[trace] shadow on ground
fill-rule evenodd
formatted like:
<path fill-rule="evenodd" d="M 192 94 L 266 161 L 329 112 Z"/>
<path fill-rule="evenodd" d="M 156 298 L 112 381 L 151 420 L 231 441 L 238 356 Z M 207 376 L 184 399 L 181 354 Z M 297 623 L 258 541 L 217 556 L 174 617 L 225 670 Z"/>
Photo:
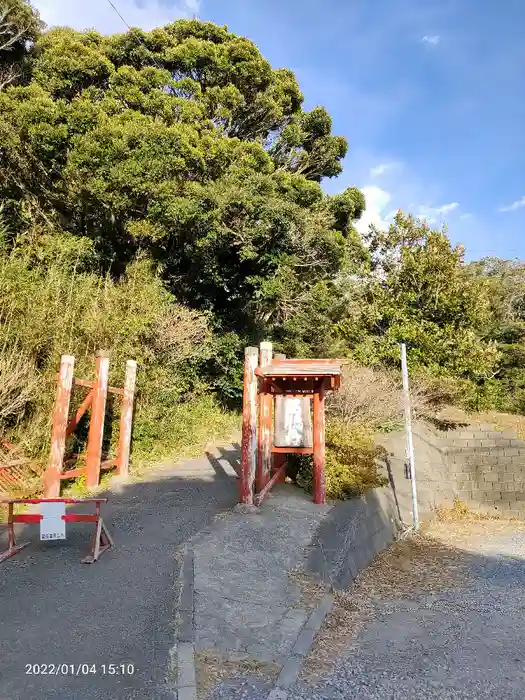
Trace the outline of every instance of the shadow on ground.
<path fill-rule="evenodd" d="M 0 700 L 23 700 L 31 698 L 70 700 L 124 699 L 129 700 L 174 698 L 174 692 L 168 675 L 169 651 L 173 644 L 180 569 L 179 553 L 187 540 L 213 523 L 214 516 L 232 507 L 237 502 L 237 484 L 234 471 L 238 462 L 238 444 L 207 453 L 207 457 L 161 468 L 149 475 L 147 482 L 125 485 L 117 492 L 106 493 L 109 501 L 102 512 L 116 546 L 92 566 L 79 563 L 89 544 L 91 525 L 69 524 L 67 541 L 41 543 L 37 526 L 20 526 L 18 541 L 30 540 L 32 545 L 0 565 Z M 73 666 L 66 675 L 41 674 L 44 664 L 65 664 Z M 78 676 L 72 675 L 80 664 L 95 665 L 97 672 Z M 40 673 L 26 673 L 27 666 L 40 665 Z M 121 672 L 121 664 L 134 671 L 128 675 Z M 2 531 L 1 548 L 5 550 L 6 538 Z"/>
<path fill-rule="evenodd" d="M 523 595 L 525 579 L 525 533 L 511 522 L 506 533 L 497 532 L 500 526 L 496 521 L 494 533 L 487 529 L 455 545 L 451 542 L 427 547 L 423 541 L 413 550 L 408 540 L 402 541 L 400 550 L 394 549 L 384 569 L 380 558 L 375 561 L 364 589 L 358 583 L 336 607 L 336 613 L 323 632 L 320 646 L 309 661 L 308 678 L 287 690 L 286 700 L 375 700 L 383 698 L 450 700 L 454 699 L 513 700 L 523 697 L 525 654 L 525 628 L 522 623 Z M 246 671 L 227 677 L 205 696 L 206 700 L 260 700 L 267 697 L 272 683 Z M 367 593 L 370 606 L 363 606 L 363 596 Z"/>

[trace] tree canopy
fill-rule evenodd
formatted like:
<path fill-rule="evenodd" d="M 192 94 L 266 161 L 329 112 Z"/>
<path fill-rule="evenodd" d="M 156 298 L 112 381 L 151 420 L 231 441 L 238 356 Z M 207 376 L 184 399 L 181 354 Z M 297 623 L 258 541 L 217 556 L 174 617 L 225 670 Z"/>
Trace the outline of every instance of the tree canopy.
<path fill-rule="evenodd" d="M 466 266 L 460 246 L 453 247 L 445 230 L 435 230 L 416 218 L 400 213 L 386 232 L 373 228 L 363 237 L 354 229 L 367 204 L 361 191 L 353 187 L 329 197 L 323 189 L 323 180 L 339 176 L 348 147 L 345 137 L 332 133 L 332 119 L 323 105 L 305 111 L 303 95 L 292 71 L 271 66 L 254 43 L 210 22 L 182 19 L 149 32 L 137 29 L 110 36 L 63 27 L 45 31 L 36 12 L 23 0 L 0 0 L 0 76 L 0 148 L 0 200 L 3 223 L 2 255 L 26 245 L 29 264 L 43 265 L 58 252 L 77 270 L 119 282 L 144 259 L 173 302 L 205 315 L 213 334 L 207 336 L 215 351 L 202 360 L 211 383 L 226 393 L 238 393 L 242 344 L 271 336 L 287 354 L 351 357 L 367 365 L 398 366 L 398 342 L 407 342 L 411 366 L 432 376 L 456 378 L 501 405 L 504 387 L 525 387 L 523 265 L 488 260 Z"/>
<path fill-rule="evenodd" d="M 173 294 L 192 305 L 215 312 L 226 328 L 244 329 L 253 325 L 263 331 L 268 321 L 281 319 L 293 293 L 305 292 L 320 279 L 330 279 L 360 244 L 352 225 L 365 208 L 361 193 L 353 188 L 334 198 L 324 195 L 319 181 L 338 174 L 347 148 L 346 139 L 331 134 L 331 118 L 322 106 L 306 113 L 302 109 L 303 96 L 291 71 L 272 68 L 253 43 L 209 22 L 182 20 L 148 33 L 137 30 L 111 37 L 59 27 L 43 34 L 35 44 L 32 81 L 0 93 L 2 160 L 0 195 L 16 231 L 24 228 L 29 210 L 34 221 L 92 239 L 102 263 L 118 273 L 141 250 L 149 251 Z"/>

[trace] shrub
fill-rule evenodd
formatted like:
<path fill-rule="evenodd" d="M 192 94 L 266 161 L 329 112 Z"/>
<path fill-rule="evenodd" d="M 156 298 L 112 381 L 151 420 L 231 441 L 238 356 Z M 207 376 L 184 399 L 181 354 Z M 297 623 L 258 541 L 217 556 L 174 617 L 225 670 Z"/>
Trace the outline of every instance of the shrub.
<path fill-rule="evenodd" d="M 38 386 L 38 377 L 32 362 L 16 347 L 12 348 L 4 347 L 0 352 L 0 429 L 5 430 L 7 426 L 18 423 L 23 416 L 28 406 L 36 397 Z"/>
<path fill-rule="evenodd" d="M 167 290 L 148 259 L 141 257 L 130 263 L 119 277 L 101 276 L 89 245 L 66 234 L 35 235 L 30 232 L 10 248 L 0 246 L 0 437 L 16 444 L 40 466 L 47 461 L 57 371 L 62 353 L 75 355 L 75 376 L 88 379 L 93 378 L 94 354 L 98 348 L 110 351 L 110 385 L 122 385 L 126 359 L 136 359 L 138 366 L 133 452 L 135 462 L 176 456 L 195 445 L 231 434 L 237 418 L 234 414 L 228 417 L 212 398 L 199 370 L 211 359 L 215 345 L 207 314 L 195 311 L 182 304 Z M 118 434 L 118 404 L 111 395 L 108 399 L 107 432 L 112 444 L 105 444 L 109 457 L 113 456 Z M 68 443 L 68 449 L 78 453 L 85 447 L 85 421 Z M 78 406 L 85 394 L 80 388 L 73 393 L 72 411 Z"/>
<path fill-rule="evenodd" d="M 386 485 L 389 481 L 381 473 L 378 461 L 384 454 L 384 448 L 375 445 L 372 432 L 362 426 L 351 426 L 339 420 L 328 420 L 326 431 L 326 461 L 325 465 L 326 495 L 328 499 L 346 499 L 360 496 L 368 489 Z M 312 491 L 312 458 L 300 456 L 290 460 L 290 474 L 297 483 L 308 491 Z"/>

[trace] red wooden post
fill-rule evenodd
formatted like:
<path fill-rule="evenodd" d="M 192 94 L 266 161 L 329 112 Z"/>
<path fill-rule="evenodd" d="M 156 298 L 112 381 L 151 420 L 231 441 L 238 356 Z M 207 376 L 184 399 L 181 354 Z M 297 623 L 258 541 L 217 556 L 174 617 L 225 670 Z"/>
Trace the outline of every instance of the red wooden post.
<path fill-rule="evenodd" d="M 324 381 L 314 394 L 313 401 L 313 478 L 314 504 L 325 504 L 325 392 Z"/>
<path fill-rule="evenodd" d="M 46 498 L 58 497 L 60 493 L 60 476 L 63 466 L 70 400 L 72 387 L 75 358 L 69 355 L 62 355 L 57 385 L 52 427 L 51 446 L 51 451 L 49 465 L 44 476 L 44 493 Z"/>
<path fill-rule="evenodd" d="M 109 353 L 105 351 L 98 351 L 96 355 L 96 376 L 93 399 L 91 406 L 90 427 L 89 425 L 87 452 L 86 463 L 86 487 L 91 488 L 98 486 L 99 481 L 105 414 L 108 384 L 109 364 Z"/>
<path fill-rule="evenodd" d="M 119 440 L 117 458 L 117 471 L 120 476 L 127 477 L 129 473 L 129 464 L 132 429 L 133 407 L 136 379 L 137 363 L 133 360 L 128 360 L 126 364 L 126 369 L 123 398 L 121 407 L 120 428 Z"/>
<path fill-rule="evenodd" d="M 271 450 L 272 446 L 273 412 L 273 396 L 269 393 L 269 389 L 266 381 L 262 380 L 260 384 L 259 395 L 258 449 L 256 477 L 256 492 L 260 492 L 266 485 L 271 475 L 272 454 Z M 262 342 L 260 345 L 259 366 L 262 367 L 272 362 L 272 342 Z"/>
<path fill-rule="evenodd" d="M 258 363 L 259 350 L 255 347 L 246 347 L 245 352 L 244 375 L 243 404 L 242 433 L 241 469 L 240 490 L 240 502 L 246 504 L 253 505 L 253 486 L 255 477 L 257 456 L 257 378 L 255 373 Z"/>
<path fill-rule="evenodd" d="M 286 454 L 272 454 L 272 475 L 281 469 L 279 480 L 278 478 L 278 483 L 285 483 L 286 475 L 286 469 L 282 470 L 283 465 L 286 463 Z M 282 395 L 275 395 L 275 416 L 276 416 L 283 412 L 285 397 Z M 274 355 L 274 361 L 286 360 L 286 354 L 278 353 Z"/>

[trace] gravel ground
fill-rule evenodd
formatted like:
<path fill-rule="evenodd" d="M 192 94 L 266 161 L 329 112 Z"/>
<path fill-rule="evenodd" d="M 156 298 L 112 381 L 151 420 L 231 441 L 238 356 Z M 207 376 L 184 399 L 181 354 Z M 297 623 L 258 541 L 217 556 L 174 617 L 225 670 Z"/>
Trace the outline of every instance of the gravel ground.
<path fill-rule="evenodd" d="M 437 536 L 449 546 L 453 543 L 458 548 L 456 564 L 452 565 L 450 557 L 443 559 L 442 572 L 444 585 L 420 590 L 414 594 L 410 589 L 410 569 L 403 572 L 403 590 L 397 589 L 398 596 L 386 595 L 371 600 L 373 612 L 339 654 L 331 670 L 301 683 L 287 693 L 286 700 L 469 700 L 521 700 L 525 695 L 525 537 L 522 524 L 488 523 L 463 525 L 457 529 L 453 523 L 440 526 Z M 245 676 L 217 687 L 211 698 L 215 700 L 266 700 L 268 689 Z M 465 581 L 460 584 L 456 577 L 458 561 Z M 449 565 L 450 569 L 450 589 L 446 586 Z M 434 554 L 433 567 L 440 566 Z"/>

